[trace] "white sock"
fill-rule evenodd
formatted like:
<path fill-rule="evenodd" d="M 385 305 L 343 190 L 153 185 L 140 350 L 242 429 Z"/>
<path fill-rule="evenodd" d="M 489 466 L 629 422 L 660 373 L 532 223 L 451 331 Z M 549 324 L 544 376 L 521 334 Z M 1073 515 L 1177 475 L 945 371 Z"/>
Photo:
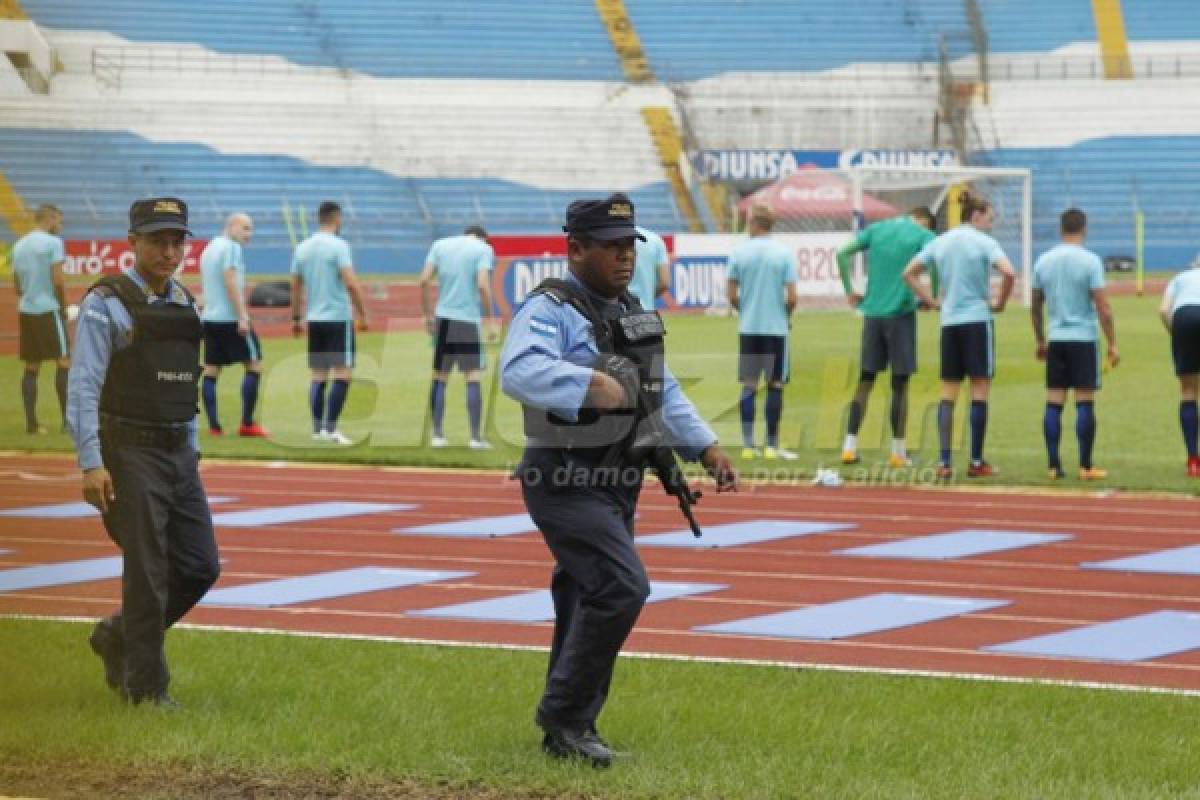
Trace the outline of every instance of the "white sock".
<path fill-rule="evenodd" d="M 857 434 L 847 434 L 843 447 L 843 451 L 856 452 L 857 448 Z"/>
<path fill-rule="evenodd" d="M 893 439 L 892 446 L 892 454 L 902 458 L 907 458 L 905 439 Z"/>

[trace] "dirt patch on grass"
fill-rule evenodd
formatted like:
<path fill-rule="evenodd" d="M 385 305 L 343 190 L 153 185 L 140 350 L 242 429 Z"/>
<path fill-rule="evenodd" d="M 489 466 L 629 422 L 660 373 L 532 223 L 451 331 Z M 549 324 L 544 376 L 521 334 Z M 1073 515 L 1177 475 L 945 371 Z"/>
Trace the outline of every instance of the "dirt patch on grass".
<path fill-rule="evenodd" d="M 147 800 L 393 800 L 400 797 L 421 800 L 450 800 L 460 798 L 479 800 L 587 800 L 588 796 L 551 794 L 544 792 L 502 789 L 466 784 L 421 783 L 410 780 L 390 781 L 332 774 L 294 774 L 280 775 L 202 768 L 191 765 L 160 764 L 108 766 L 82 761 L 18 761 L 9 756 L 0 756 L 0 794 L 54 800 L 105 800 L 112 798 Z"/>

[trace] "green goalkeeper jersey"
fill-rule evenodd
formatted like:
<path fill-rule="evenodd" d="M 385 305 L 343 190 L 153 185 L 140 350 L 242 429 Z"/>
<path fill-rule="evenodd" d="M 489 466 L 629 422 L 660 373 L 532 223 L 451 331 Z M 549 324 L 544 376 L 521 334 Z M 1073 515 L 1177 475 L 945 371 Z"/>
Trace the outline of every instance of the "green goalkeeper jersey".
<path fill-rule="evenodd" d="M 859 309 L 865 317 L 888 317 L 902 315 L 917 309 L 917 300 L 902 278 L 902 273 L 909 262 L 927 243 L 935 238 L 935 234 L 905 214 L 870 225 L 838 251 L 837 258 L 840 276 L 847 294 L 853 290 L 851 279 L 851 257 L 858 252 L 868 249 L 867 287 Z"/>

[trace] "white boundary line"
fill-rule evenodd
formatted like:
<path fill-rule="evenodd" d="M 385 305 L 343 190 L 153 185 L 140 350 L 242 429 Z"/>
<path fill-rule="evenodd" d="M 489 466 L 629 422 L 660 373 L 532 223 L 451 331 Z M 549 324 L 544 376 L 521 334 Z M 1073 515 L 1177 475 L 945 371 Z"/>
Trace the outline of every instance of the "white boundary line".
<path fill-rule="evenodd" d="M 1200 697 L 1200 690 L 1181 689 L 1092 681 L 1078 681 L 1063 679 L 1031 678 L 963 672 L 826 664 L 818 663 L 633 652 L 622 652 L 620 657 L 640 660 L 716 664 L 842 673 L 958 680 L 975 682 L 1054 687 L 1142 694 Z M 544 646 L 503 644 L 361 634 L 345 634 L 293 631 L 284 629 L 226 626 L 183 623 L 173 627 L 189 630 L 336 640 L 362 641 L 438 647 L 544 653 L 550 649 Z M 94 623 L 96 619 L 88 617 L 0 614 L 0 619 L 52 622 Z"/>

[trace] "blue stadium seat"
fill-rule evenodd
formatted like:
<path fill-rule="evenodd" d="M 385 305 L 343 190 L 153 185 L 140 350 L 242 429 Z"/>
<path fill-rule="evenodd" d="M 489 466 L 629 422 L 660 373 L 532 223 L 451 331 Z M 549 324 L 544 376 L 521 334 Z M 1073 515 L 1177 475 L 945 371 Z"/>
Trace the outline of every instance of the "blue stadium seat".
<path fill-rule="evenodd" d="M 219 52 L 276 55 L 302 65 L 348 69 L 383 77 L 422 77 L 622 80 L 622 72 L 606 31 L 592 3 L 481 3 L 470 0 L 359 2 L 352 0 L 255 0 L 252 11 L 239 0 L 208 0 L 202 3 L 183 3 L 166 0 L 22 0 L 22 6 L 37 23 L 54 28 L 108 31 L 136 42 L 183 42 L 199 44 Z"/>
<path fill-rule="evenodd" d="M 604 194 L 605 189 L 546 190 L 497 179 L 409 179 L 366 168 L 316 166 L 291 157 L 264 155 L 228 155 L 199 144 L 158 143 L 124 132 L 41 130 L 0 128 L 0 169 L 28 205 L 51 201 L 64 210 L 68 239 L 124 238 L 128 204 L 138 197 L 170 193 L 186 199 L 191 207 L 193 229 L 201 239 L 217 233 L 226 214 L 244 210 L 255 218 L 256 234 L 246 256 L 253 272 L 282 272 L 288 268 L 291 244 L 284 209 L 291 210 L 294 235 L 302 235 L 301 209 L 311 231 L 318 203 L 331 198 L 346 208 L 346 235 L 354 248 L 358 268 L 370 272 L 418 271 L 433 237 L 460 232 L 466 224 L 480 223 L 496 233 L 550 234 L 559 232 L 564 208 L 576 196 Z M 660 182 L 629 191 L 644 224 L 670 233 L 682 225 L 667 183 Z"/>
<path fill-rule="evenodd" d="M 981 154 L 994 166 L 1029 167 L 1034 173 L 1034 251 L 1042 252 L 1057 241 L 1058 215 L 1068 207 L 1077 206 L 1089 214 L 1089 245 L 1103 255 L 1134 255 L 1134 210 L 1139 207 L 1145 216 L 1146 265 L 1150 269 L 1178 268 L 1190 262 L 1200 247 L 1200 211 L 1196 211 L 1194 182 L 1185 166 L 1200 162 L 1200 135 L 1194 136 L 1112 137 L 1082 142 L 1071 147 L 1004 149 Z"/>

